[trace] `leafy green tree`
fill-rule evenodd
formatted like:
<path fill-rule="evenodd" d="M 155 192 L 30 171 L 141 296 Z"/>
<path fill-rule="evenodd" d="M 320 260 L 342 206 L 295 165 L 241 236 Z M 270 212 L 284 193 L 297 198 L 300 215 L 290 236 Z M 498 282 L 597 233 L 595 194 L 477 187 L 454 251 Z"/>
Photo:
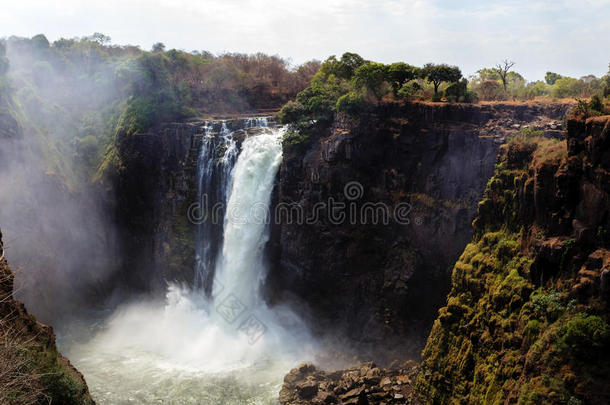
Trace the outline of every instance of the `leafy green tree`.
<path fill-rule="evenodd" d="M 48 40 L 45 35 L 41 34 L 38 34 L 31 38 L 31 41 L 34 48 L 40 50 L 44 50 L 49 48 L 50 44 Z"/>
<path fill-rule="evenodd" d="M 450 66 L 446 64 L 436 64 L 428 63 L 422 68 L 421 72 L 422 76 L 426 78 L 428 82 L 432 83 L 434 86 L 435 95 L 438 95 L 438 90 L 441 83 L 445 82 L 449 82 L 451 83 L 459 81 L 462 76 L 462 74 L 459 68 L 455 66 Z"/>
<path fill-rule="evenodd" d="M 360 55 L 353 53 L 345 52 L 339 61 L 334 55 L 328 58 L 321 66 L 319 71 L 320 77 L 324 80 L 332 75 L 344 80 L 351 80 L 356 70 L 357 69 L 366 62 Z"/>
<path fill-rule="evenodd" d="M 387 80 L 391 85 L 394 96 L 398 96 L 398 92 L 403 86 L 405 84 L 412 80 L 416 79 L 420 74 L 420 70 L 418 67 L 412 66 L 403 62 L 398 62 L 392 64 L 388 66 L 387 71 Z"/>
<path fill-rule="evenodd" d="M 468 90 L 468 80 L 464 78 L 457 82 L 453 83 L 445 89 L 444 93 L 446 98 L 450 101 L 455 102 L 464 102 L 471 103 L 477 100 L 476 93 Z"/>
<path fill-rule="evenodd" d="M 544 96 L 550 94 L 550 86 L 545 82 L 540 80 L 535 82 L 531 82 L 526 85 L 525 92 L 525 97 L 529 99 Z"/>
<path fill-rule="evenodd" d="M 552 87 L 552 93 L 553 97 L 559 98 L 574 97 L 579 97 L 582 92 L 584 87 L 584 83 L 580 80 L 574 78 L 568 77 L 560 77 L 555 83 Z"/>
<path fill-rule="evenodd" d="M 563 77 L 563 76 L 557 73 L 552 72 L 548 71 L 545 75 L 545 82 L 549 85 L 554 85 L 557 80 Z"/>
<path fill-rule="evenodd" d="M 296 100 L 305 107 L 306 119 L 325 122 L 331 120 L 333 116 L 338 98 L 350 90 L 346 82 L 332 74 L 323 81 L 324 76 L 315 75 L 310 86 L 297 94 Z"/>
<path fill-rule="evenodd" d="M 340 97 L 337 101 L 336 110 L 340 112 L 344 112 L 350 114 L 356 114 L 360 112 L 367 105 L 361 93 L 350 91 L 350 92 Z"/>
<path fill-rule="evenodd" d="M 358 68 L 367 62 L 359 55 L 355 53 L 346 52 L 342 56 L 339 62 L 339 69 L 338 76 L 347 80 L 351 79 Z"/>
<path fill-rule="evenodd" d="M 295 123 L 303 119 L 306 114 L 306 110 L 304 106 L 300 103 L 295 101 L 290 101 L 281 108 L 278 114 L 279 122 L 283 124 Z"/>
<path fill-rule="evenodd" d="M 110 43 L 111 41 L 111 37 L 106 35 L 102 33 L 96 32 L 90 38 L 91 41 L 99 43 L 101 45 L 105 45 Z"/>
<path fill-rule="evenodd" d="M 478 79 L 481 82 L 488 80 L 494 80 L 499 82 L 501 81 L 500 76 L 498 72 L 495 68 L 482 68 L 484 69 L 480 69 L 475 73 L 477 73 Z"/>
<path fill-rule="evenodd" d="M 506 77 L 507 87 L 507 93 L 514 97 L 518 97 L 523 98 L 525 94 L 526 81 L 524 77 L 518 73 L 513 71 L 509 71 Z"/>
<path fill-rule="evenodd" d="M 421 87 L 418 82 L 415 81 L 410 83 L 406 82 L 399 90 L 398 89 L 397 96 L 399 99 L 408 100 L 414 97 L 421 91 Z"/>
<path fill-rule="evenodd" d="M 375 62 L 370 62 L 360 66 L 354 73 L 353 83 L 356 88 L 364 88 L 369 93 L 373 94 L 378 101 L 380 101 L 385 93 L 383 84 L 388 79 L 388 67 L 383 64 Z"/>
<path fill-rule="evenodd" d="M 166 45 L 160 42 L 158 42 L 154 44 L 153 43 L 152 50 L 153 53 L 164 52 L 166 47 L 164 46 Z"/>

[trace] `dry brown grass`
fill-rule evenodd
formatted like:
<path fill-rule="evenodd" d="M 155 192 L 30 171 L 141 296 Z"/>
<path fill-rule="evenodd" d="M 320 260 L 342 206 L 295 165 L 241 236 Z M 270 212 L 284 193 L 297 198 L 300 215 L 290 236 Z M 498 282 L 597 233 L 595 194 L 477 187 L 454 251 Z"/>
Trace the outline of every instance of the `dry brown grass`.
<path fill-rule="evenodd" d="M 552 163 L 557 162 L 563 159 L 567 156 L 567 144 L 565 140 L 561 141 L 554 139 L 543 139 L 545 138 L 537 140 L 538 146 L 534 154 L 534 158 L 533 160 L 539 164 Z"/>
<path fill-rule="evenodd" d="M 0 318 L 0 404 L 13 405 L 25 405 L 36 404 L 41 402 L 47 402 L 40 381 L 40 375 L 34 374 L 29 366 L 26 353 L 28 343 L 33 339 L 27 339 L 17 330 L 12 326 L 14 323 L 10 313 Z M 12 299 L 4 294 L 0 296 L 0 309 L 5 301 Z M 0 278 L 0 284 L 6 281 L 6 276 Z"/>

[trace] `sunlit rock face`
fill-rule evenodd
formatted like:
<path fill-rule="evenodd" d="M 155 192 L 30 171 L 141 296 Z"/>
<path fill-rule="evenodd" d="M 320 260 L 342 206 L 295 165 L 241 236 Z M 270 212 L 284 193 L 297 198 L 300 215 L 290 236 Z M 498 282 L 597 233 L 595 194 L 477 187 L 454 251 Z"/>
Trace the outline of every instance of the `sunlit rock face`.
<path fill-rule="evenodd" d="M 561 134 L 561 120 L 569 105 L 442 105 L 408 104 L 383 106 L 371 113 L 353 117 L 339 115 L 331 125 L 319 125 L 314 134 L 299 144 L 286 146 L 280 174 L 277 198 L 278 204 L 299 205 L 305 218 L 314 217 L 314 221 L 282 220 L 273 231 L 274 265 L 268 281 L 270 296 L 274 299 L 290 298 L 303 302 L 312 312 L 320 331 L 337 331 L 361 342 L 378 342 L 394 336 L 410 337 L 391 347 L 391 351 L 402 350 L 413 356 L 417 356 L 439 307 L 443 304 L 449 288 L 450 269 L 472 236 L 471 224 L 484 188 L 493 171 L 498 146 L 526 125 L 543 130 L 548 137 Z M 327 209 L 320 214 L 319 205 L 328 206 L 330 200 L 345 204 L 345 218 L 332 216 Z M 373 221 L 366 204 L 381 204 L 389 215 L 387 225 L 377 212 L 378 224 Z M 358 217 L 355 221 L 350 218 L 349 208 L 354 206 Z"/>
<path fill-rule="evenodd" d="M 609 351 L 610 341 L 608 279 L 610 272 L 610 150 L 610 115 L 585 119 L 578 117 L 569 120 L 566 140 L 520 139 L 503 146 L 493 178 L 489 181 L 473 225 L 475 234 L 453 269 L 451 292 L 434 325 L 422 356 L 422 369 L 415 390 L 430 403 L 457 401 L 461 403 L 534 402 L 553 404 L 572 403 L 607 404 Z"/>

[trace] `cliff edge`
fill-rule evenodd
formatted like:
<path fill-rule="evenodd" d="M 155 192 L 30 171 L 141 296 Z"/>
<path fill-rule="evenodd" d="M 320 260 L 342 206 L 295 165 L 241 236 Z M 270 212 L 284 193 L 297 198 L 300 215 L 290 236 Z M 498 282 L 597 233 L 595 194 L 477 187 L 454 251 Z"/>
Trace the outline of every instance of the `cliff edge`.
<path fill-rule="evenodd" d="M 41 403 L 86 405 L 94 404 L 83 377 L 57 349 L 53 329 L 36 321 L 34 317 L 28 313 L 23 304 L 13 298 L 13 274 L 4 256 L 1 231 L 0 234 L 0 404 L 24 404 Z"/>
<path fill-rule="evenodd" d="M 416 391 L 426 403 L 606 404 L 610 395 L 610 212 L 610 116 L 586 119 L 575 118 L 568 121 L 567 141 L 559 141 L 518 137 L 501 148 L 494 175 L 488 183 L 474 223 L 475 234 L 453 269 L 451 290 L 445 307 L 440 309 L 425 349 Z"/>

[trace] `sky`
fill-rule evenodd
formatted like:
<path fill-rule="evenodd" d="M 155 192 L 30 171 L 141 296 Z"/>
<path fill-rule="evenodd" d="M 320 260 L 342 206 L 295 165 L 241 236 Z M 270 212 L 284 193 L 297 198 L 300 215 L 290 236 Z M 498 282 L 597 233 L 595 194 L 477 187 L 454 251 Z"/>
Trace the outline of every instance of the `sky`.
<path fill-rule="evenodd" d="M 339 55 L 347 51 L 359 53 L 366 59 L 387 63 L 401 61 L 420 66 L 427 62 L 457 64 L 466 76 L 483 67 L 490 67 L 507 58 L 517 63 L 514 68 L 529 80 L 543 79 L 545 72 L 550 70 L 564 75 L 579 77 L 589 74 L 600 76 L 607 72 L 610 61 L 610 0 L 291 0 L 103 0 L 99 1 L 67 0 L 0 0 L 0 38 L 13 35 L 29 37 L 43 32 L 50 41 L 62 38 L 78 37 L 100 32 L 112 37 L 112 43 L 138 45 L 143 49 L 150 49 L 153 43 L 162 42 L 170 49 L 206 50 L 216 54 L 223 52 L 263 52 L 288 58 L 294 66 L 310 59 L 323 60 L 334 54 Z"/>

